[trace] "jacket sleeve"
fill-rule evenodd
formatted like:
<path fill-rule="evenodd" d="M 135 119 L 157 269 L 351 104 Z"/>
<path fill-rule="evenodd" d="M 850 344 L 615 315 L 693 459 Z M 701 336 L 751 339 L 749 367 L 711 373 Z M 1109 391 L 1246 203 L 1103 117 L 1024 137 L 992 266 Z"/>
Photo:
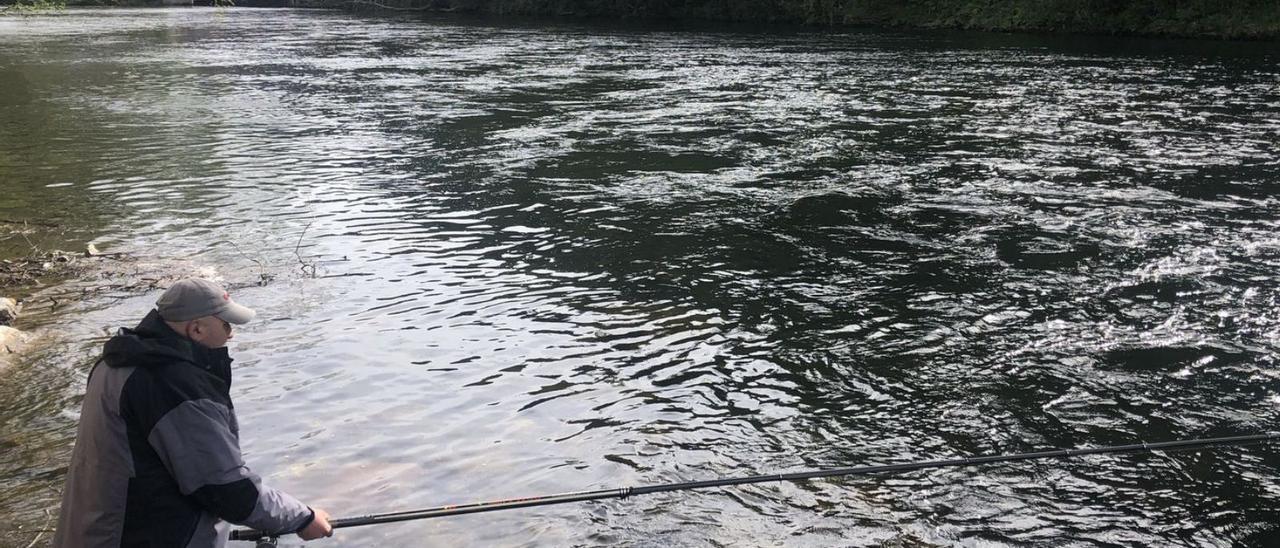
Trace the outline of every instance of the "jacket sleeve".
<path fill-rule="evenodd" d="M 156 452 L 177 483 L 181 493 L 192 497 L 209 512 L 229 522 L 276 534 L 294 533 L 307 526 L 314 518 L 312 510 L 290 495 L 267 486 L 243 462 L 237 436 L 233 431 L 231 409 L 209 398 L 183 401 L 159 418 L 148 435 L 148 443 Z"/>

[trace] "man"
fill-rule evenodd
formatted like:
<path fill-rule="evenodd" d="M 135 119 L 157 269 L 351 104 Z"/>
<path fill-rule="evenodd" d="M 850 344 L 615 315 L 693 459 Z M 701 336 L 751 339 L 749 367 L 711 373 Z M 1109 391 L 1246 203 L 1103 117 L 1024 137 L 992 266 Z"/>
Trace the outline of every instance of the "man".
<path fill-rule="evenodd" d="M 224 546 L 228 526 L 218 524 L 222 520 L 278 535 L 296 533 L 306 541 L 332 535 L 326 512 L 311 509 L 288 494 L 269 488 L 244 465 L 239 447 L 238 426 L 230 397 L 231 361 L 225 344 L 232 338 L 231 324 L 245 324 L 256 314 L 250 309 L 235 303 L 221 286 L 204 279 L 185 279 L 174 284 L 162 295 L 153 311 L 133 330 L 123 329 L 106 343 L 103 354 L 91 370 L 53 546 L 59 548 L 136 547 L 169 548 Z"/>

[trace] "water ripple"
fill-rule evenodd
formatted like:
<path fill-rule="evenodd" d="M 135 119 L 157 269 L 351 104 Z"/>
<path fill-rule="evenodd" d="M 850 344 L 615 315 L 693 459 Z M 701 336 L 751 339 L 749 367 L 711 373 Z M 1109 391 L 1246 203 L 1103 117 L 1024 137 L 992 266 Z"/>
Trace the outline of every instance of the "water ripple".
<path fill-rule="evenodd" d="M 283 10 L 119 9 L 0 21 L 0 103 L 2 216 L 38 214 L 70 224 L 102 248 L 213 265 L 265 319 L 237 334 L 237 390 L 250 461 L 277 484 L 341 515 L 540 493 L 754 473 L 1264 430 L 1280 413 L 1280 301 L 1276 137 L 1280 130 L 1280 92 L 1271 45 L 1147 41 L 889 33 L 771 33 L 481 24 L 454 19 L 352 18 L 341 13 Z M 1067 461 L 741 488 L 494 515 L 479 529 L 472 518 L 340 533 L 343 545 L 415 544 L 808 546 L 1245 545 L 1276 530 L 1275 457 L 1260 449 Z M 0 544 L 26 544 L 61 480 L 84 374 L 106 326 L 131 324 L 155 296 L 90 299 L 38 321 L 69 335 L 1 376 L 0 505 L 15 525 L 0 530 Z"/>

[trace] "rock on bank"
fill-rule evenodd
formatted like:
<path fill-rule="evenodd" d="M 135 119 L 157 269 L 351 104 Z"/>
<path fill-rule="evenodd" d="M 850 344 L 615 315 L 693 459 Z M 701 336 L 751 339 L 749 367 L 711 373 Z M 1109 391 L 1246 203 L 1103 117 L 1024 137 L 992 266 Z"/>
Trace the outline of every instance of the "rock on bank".
<path fill-rule="evenodd" d="M 15 300 L 8 298 L 0 298 L 0 367 L 6 365 L 11 355 L 17 353 L 26 341 L 27 335 L 9 325 L 17 318 L 21 307 Z"/>

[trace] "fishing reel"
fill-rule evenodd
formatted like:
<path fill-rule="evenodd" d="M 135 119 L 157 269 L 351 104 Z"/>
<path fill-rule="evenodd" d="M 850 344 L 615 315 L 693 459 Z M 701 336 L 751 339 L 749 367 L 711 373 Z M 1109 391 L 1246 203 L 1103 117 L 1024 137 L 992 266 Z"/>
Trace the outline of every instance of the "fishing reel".
<path fill-rule="evenodd" d="M 244 530 L 234 530 L 230 532 L 228 540 L 233 541 L 254 541 L 256 548 L 276 548 L 278 545 L 278 537 L 269 535 L 255 530 L 246 529 Z"/>

